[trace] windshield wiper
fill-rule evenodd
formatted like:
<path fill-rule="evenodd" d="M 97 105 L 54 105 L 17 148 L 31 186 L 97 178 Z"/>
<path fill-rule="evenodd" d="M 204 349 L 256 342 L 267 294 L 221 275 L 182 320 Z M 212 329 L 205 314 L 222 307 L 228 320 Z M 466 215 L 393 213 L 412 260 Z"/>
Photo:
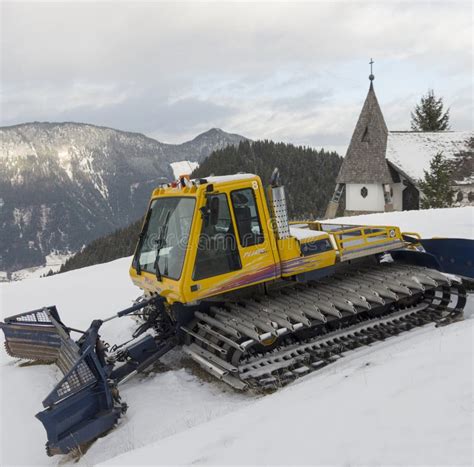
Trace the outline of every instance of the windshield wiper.
<path fill-rule="evenodd" d="M 171 212 L 172 211 L 168 210 L 165 220 L 160 230 L 160 235 L 156 242 L 157 247 L 156 248 L 156 255 L 154 263 L 155 270 L 155 274 L 158 281 L 162 281 L 162 275 L 159 268 L 159 254 L 164 245 L 165 247 L 168 224 Z"/>

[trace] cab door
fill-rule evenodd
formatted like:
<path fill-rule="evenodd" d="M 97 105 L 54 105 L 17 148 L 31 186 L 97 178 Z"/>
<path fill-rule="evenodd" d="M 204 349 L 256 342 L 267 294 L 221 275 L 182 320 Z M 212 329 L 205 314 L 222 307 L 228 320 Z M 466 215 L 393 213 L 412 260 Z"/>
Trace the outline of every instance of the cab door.
<path fill-rule="evenodd" d="M 206 193 L 206 209 L 210 214 L 199 218 L 196 227 L 200 231 L 199 240 L 194 258 L 189 258 L 193 263 L 190 283 L 188 283 L 186 301 L 200 300 L 276 278 L 279 268 L 279 262 L 274 259 L 276 248 L 272 248 L 273 237 L 270 228 L 268 211 L 260 195 L 260 185 L 256 179 L 216 186 L 217 191 Z"/>
<path fill-rule="evenodd" d="M 233 186 L 229 193 L 229 198 L 234 221 L 237 242 L 243 270 L 247 279 L 253 283 L 275 278 L 278 274 L 277 268 L 278 260 L 274 255 L 275 249 L 272 245 L 273 237 L 267 208 L 261 195 L 262 190 L 257 181 L 243 182 Z"/>

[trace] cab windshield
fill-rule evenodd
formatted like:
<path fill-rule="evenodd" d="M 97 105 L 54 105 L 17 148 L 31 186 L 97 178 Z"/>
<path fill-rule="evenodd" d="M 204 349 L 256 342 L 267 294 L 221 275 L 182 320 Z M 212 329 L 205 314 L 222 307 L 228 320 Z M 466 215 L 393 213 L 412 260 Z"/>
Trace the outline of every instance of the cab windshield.
<path fill-rule="evenodd" d="M 163 276 L 173 279 L 179 279 L 180 277 L 188 244 L 189 236 L 196 199 L 188 197 L 163 197 L 152 201 L 140 238 L 134 263 L 137 272 L 145 271 L 156 274 L 158 280 Z"/>

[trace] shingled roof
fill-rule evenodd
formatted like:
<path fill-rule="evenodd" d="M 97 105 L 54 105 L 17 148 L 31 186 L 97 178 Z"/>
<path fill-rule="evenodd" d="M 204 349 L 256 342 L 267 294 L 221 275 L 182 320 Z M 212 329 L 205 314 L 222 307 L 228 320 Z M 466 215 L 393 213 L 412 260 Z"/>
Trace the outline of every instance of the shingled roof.
<path fill-rule="evenodd" d="M 386 125 L 371 80 L 369 91 L 350 142 L 346 155 L 337 178 L 337 183 L 372 183 L 383 184 L 392 182 L 392 178 L 385 158 L 388 134 L 388 130 Z"/>

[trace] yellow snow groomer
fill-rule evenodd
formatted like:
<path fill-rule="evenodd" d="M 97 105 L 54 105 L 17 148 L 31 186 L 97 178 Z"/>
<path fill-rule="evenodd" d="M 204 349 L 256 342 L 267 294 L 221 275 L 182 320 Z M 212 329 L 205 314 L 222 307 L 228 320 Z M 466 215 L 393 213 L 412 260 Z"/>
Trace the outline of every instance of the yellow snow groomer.
<path fill-rule="evenodd" d="M 55 307 L 48 307 L 8 318 L 0 325 L 5 332 L 7 352 L 16 357 L 56 362 L 65 376 L 44 402 L 45 410 L 38 414 L 48 433 L 48 454 L 66 453 L 94 439 L 112 428 L 127 406 L 120 401 L 117 386 L 136 374 L 151 368 L 154 363 L 177 344 L 190 358 L 213 376 L 239 390 L 275 388 L 332 362 L 348 351 L 429 323 L 446 324 L 460 317 L 466 301 L 464 288 L 460 279 L 445 272 L 453 272 L 472 277 L 472 245 L 456 239 L 436 242 L 437 254 L 427 252 L 418 236 L 404 235 L 397 226 L 353 226 L 314 221 L 289 222 L 284 190 L 276 169 L 266 192 L 258 175 L 240 174 L 191 180 L 187 177 L 159 187 L 153 192 L 130 270 L 131 279 L 145 294 L 133 306 L 112 316 L 139 315 L 140 324 L 129 342 L 111 347 L 100 339 L 99 328 L 106 320 L 95 320 L 76 342 L 70 336 L 74 331 L 62 323 Z"/>

